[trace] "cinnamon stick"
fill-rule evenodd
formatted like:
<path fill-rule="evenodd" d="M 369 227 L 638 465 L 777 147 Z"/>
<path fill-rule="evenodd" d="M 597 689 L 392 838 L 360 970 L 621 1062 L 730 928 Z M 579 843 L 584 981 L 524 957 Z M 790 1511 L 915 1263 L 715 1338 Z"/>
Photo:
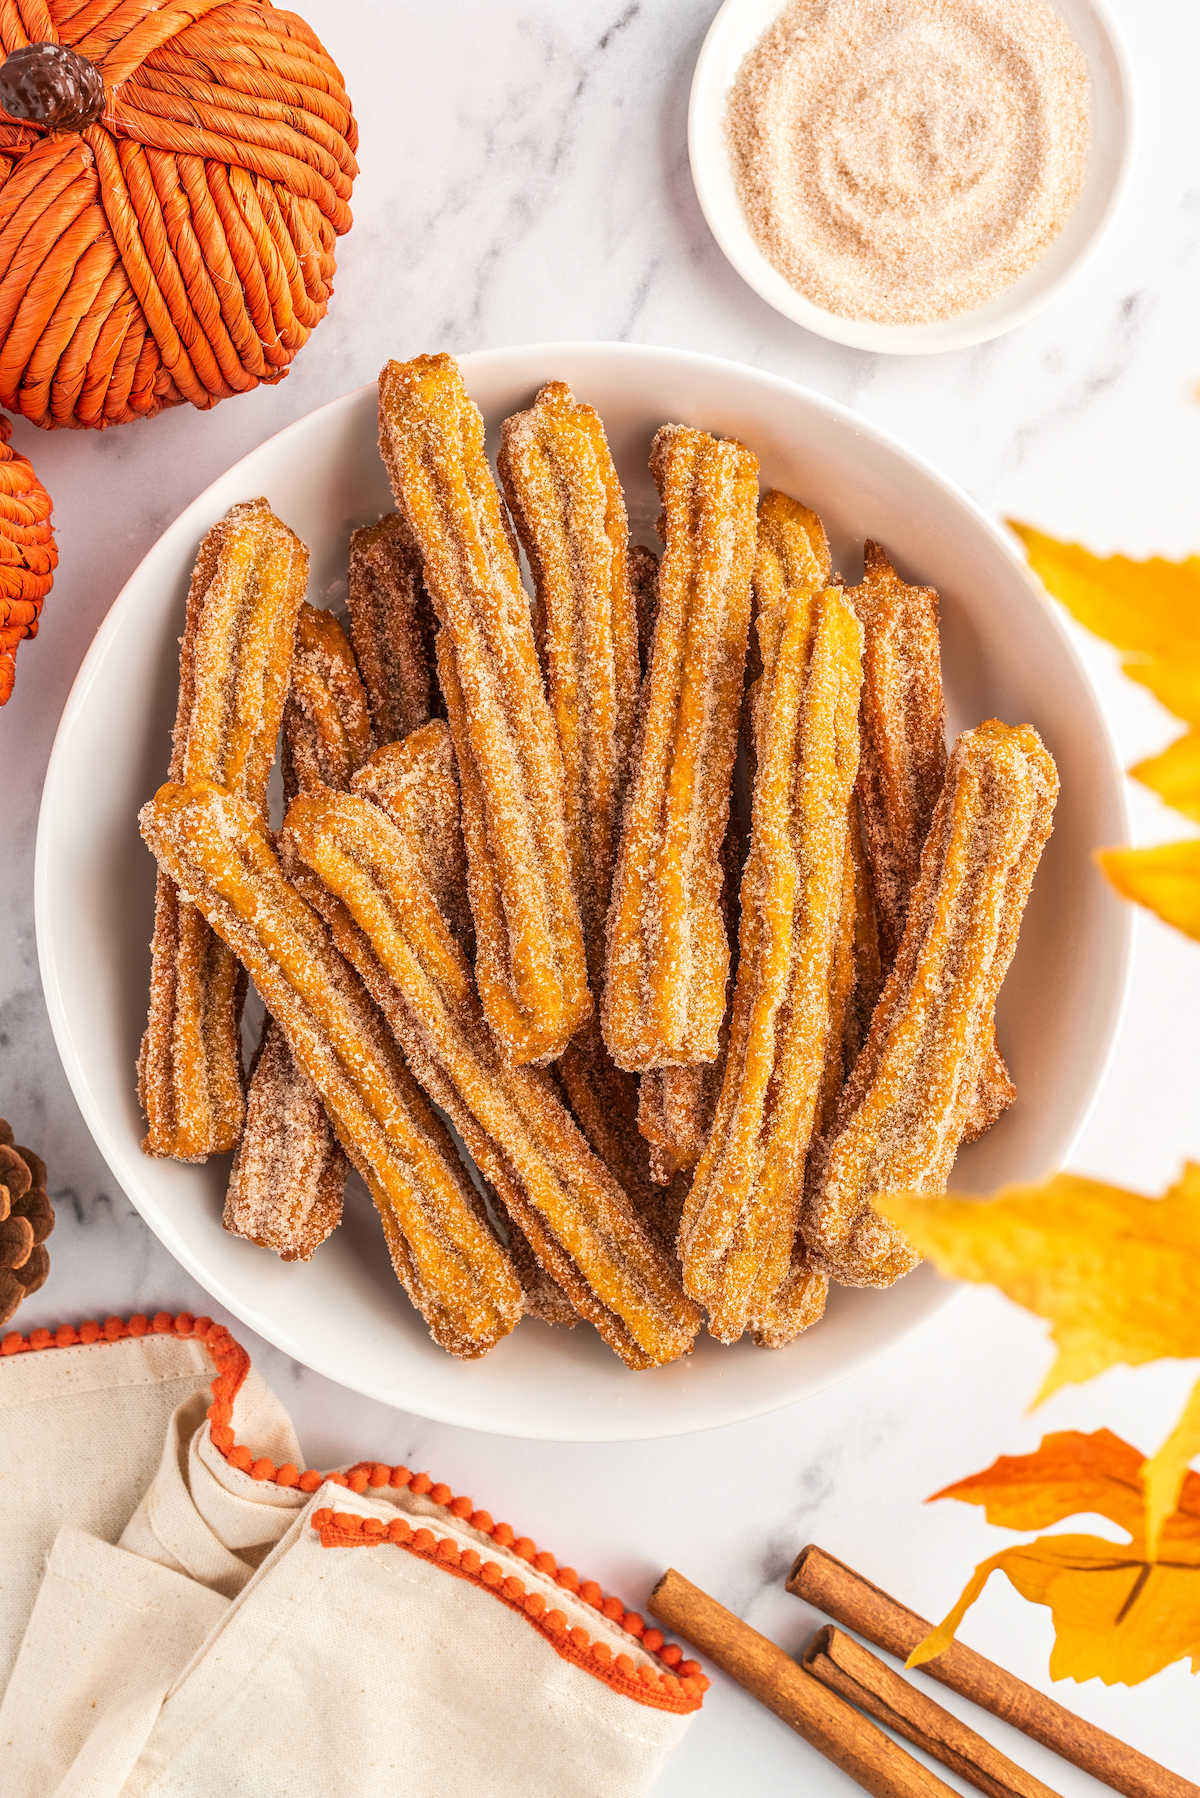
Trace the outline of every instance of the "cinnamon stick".
<path fill-rule="evenodd" d="M 648 1609 L 653 1615 L 691 1643 L 876 1798 L 956 1798 L 951 1789 L 848 1704 L 800 1668 L 794 1659 L 671 1568 L 663 1575 L 649 1596 Z"/>
<path fill-rule="evenodd" d="M 977 1733 L 893 1671 L 857 1641 L 829 1625 L 815 1635 L 803 1655 L 801 1665 L 827 1687 L 894 1730 L 992 1798 L 1058 1798 L 1052 1790 L 1008 1758 Z"/>
<path fill-rule="evenodd" d="M 918 1669 L 940 1681 L 1129 1798 L 1200 1798 L 1200 1788 L 1082 1719 L 966 1646 L 953 1641 L 947 1650 Z M 932 1629 L 932 1625 L 814 1544 L 798 1555 L 787 1580 L 788 1590 L 902 1661 Z"/>

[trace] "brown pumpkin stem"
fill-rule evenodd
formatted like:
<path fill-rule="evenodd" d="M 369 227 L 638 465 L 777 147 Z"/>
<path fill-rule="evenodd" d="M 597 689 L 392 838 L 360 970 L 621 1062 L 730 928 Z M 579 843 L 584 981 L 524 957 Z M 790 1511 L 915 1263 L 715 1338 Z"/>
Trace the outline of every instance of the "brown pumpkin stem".
<path fill-rule="evenodd" d="M 105 106 L 103 77 L 96 66 L 71 48 L 43 41 L 12 52 L 0 67 L 0 106 L 10 117 L 60 131 L 78 131 L 99 119 Z"/>

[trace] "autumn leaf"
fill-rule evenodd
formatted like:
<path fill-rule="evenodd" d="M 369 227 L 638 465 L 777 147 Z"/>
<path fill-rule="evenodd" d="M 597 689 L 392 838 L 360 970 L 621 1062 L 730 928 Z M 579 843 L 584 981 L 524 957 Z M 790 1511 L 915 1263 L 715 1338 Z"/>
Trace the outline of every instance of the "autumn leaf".
<path fill-rule="evenodd" d="M 1180 1181 L 1156 1199 L 1072 1174 L 1059 1174 L 1039 1184 L 1008 1186 L 988 1201 L 950 1193 L 940 1198 L 893 1193 L 873 1197 L 874 1208 L 891 1220 L 944 1275 L 996 1285 L 1017 1303 L 1049 1321 L 1059 1353 L 1034 1404 L 1066 1383 L 1088 1380 L 1118 1362 L 1136 1365 L 1164 1357 L 1200 1358 L 1200 1165 L 1187 1163 Z"/>
<path fill-rule="evenodd" d="M 1024 543 L 1031 566 L 1050 593 L 1063 602 L 1081 624 L 1123 652 L 1123 668 L 1128 676 L 1148 687 L 1174 716 L 1200 726 L 1200 555 L 1174 562 L 1159 557 L 1140 562 L 1121 555 L 1099 558 L 1077 544 L 1063 543 L 1017 521 L 1007 521 Z"/>
<path fill-rule="evenodd" d="M 1148 1534 L 1148 1474 L 1155 1464 L 1105 1429 L 1090 1435 L 1066 1431 L 1047 1436 L 1033 1455 L 999 1458 L 992 1467 L 932 1495 L 982 1505 L 990 1523 L 1016 1529 L 1040 1528 L 1087 1512 L 1108 1517 L 1129 1539 L 1123 1544 L 1088 1535 L 1048 1535 L 1003 1550 L 978 1566 L 950 1614 L 915 1648 L 906 1665 L 918 1666 L 943 1652 L 992 1573 L 1001 1570 L 1024 1598 L 1050 1607 L 1056 1635 L 1050 1666 L 1051 1677 L 1136 1685 L 1179 1659 L 1190 1658 L 1193 1672 L 1200 1671 L 1200 1474 L 1181 1470 L 1177 1503 L 1163 1520 L 1156 1551 Z M 1193 1395 L 1194 1420 L 1200 1426 L 1200 1401 Z"/>
<path fill-rule="evenodd" d="M 1099 558 L 1078 545 L 1062 543 L 1012 519 L 1008 523 L 1024 542 L 1031 565 L 1049 592 L 1064 603 L 1080 623 L 1123 651 L 1123 672 L 1149 689 L 1172 714 L 1193 727 L 1158 755 L 1139 762 L 1129 772 L 1187 818 L 1200 823 L 1200 557 L 1193 556 L 1177 563 L 1159 557 L 1141 562 L 1122 556 Z M 1170 924 L 1200 941 L 1200 842 L 1200 838 L 1149 849 L 1105 849 L 1095 858 L 1118 892 L 1152 910 Z"/>
<path fill-rule="evenodd" d="M 1146 849 L 1117 849 L 1096 851 L 1095 859 L 1112 883 L 1123 896 L 1151 909 L 1167 923 L 1200 941 L 1200 842 L 1200 838 Z"/>

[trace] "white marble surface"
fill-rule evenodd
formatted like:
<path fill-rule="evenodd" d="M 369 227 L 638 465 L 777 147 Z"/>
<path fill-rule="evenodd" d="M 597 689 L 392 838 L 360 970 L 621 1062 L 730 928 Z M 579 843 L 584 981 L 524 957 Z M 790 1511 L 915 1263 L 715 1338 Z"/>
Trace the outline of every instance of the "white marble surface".
<path fill-rule="evenodd" d="M 0 1110 L 47 1156 L 58 1217 L 50 1282 L 21 1313 L 21 1327 L 145 1308 L 213 1310 L 117 1190 L 80 1120 L 58 1062 L 42 1004 L 33 931 L 32 861 L 41 782 L 59 714 L 89 640 L 128 574 L 168 521 L 221 470 L 280 426 L 375 373 L 386 356 L 546 339 L 621 338 L 693 347 L 774 370 L 845 402 L 923 452 L 989 509 L 1136 555 L 1200 548 L 1196 319 L 1200 296 L 1200 213 L 1194 92 L 1200 13 L 1176 0 L 1114 0 L 1140 80 L 1144 133 L 1132 194 L 1108 243 L 1083 279 L 1034 323 L 977 351 L 905 362 L 828 346 L 779 318 L 737 280 L 710 239 L 691 192 L 685 145 L 687 85 L 713 0 L 659 0 L 656 5 L 544 0 L 306 0 L 305 13 L 343 66 L 362 126 L 362 170 L 330 315 L 281 388 L 97 436 L 14 430 L 55 497 L 62 562 L 39 641 L 21 650 L 16 694 L 0 717 L 0 835 L 5 927 L 0 934 Z M 433 1425 L 343 1392 L 235 1327 L 293 1412 L 313 1465 L 373 1456 L 428 1468 L 637 1604 L 671 1562 L 788 1648 L 799 1649 L 814 1621 L 780 1584 L 797 1547 L 815 1539 L 930 1616 L 943 1614 L 972 1566 L 1009 1539 L 969 1506 L 922 1506 L 926 1494 L 1055 1428 L 1108 1426 L 1149 1451 L 1166 1431 L 1197 1368 L 1169 1363 L 1066 1390 L 1031 1418 L 1025 1409 L 1050 1355 L 1042 1327 L 991 1292 L 969 1290 L 886 1360 L 788 1412 L 702 1436 L 622 1447 L 532 1445 Z M 1152 1192 L 1200 1147 L 1200 951 L 1147 918 L 1139 922 L 1133 995 L 1111 1075 L 1071 1165 Z M 657 1793 L 849 1793 L 848 1780 L 720 1677 Z M 1200 1782 L 1197 1688 L 1182 1663 L 1138 1689 L 1061 1685 L 1057 1697 Z M 1048 1690 L 1049 1617 L 995 1581 L 964 1626 L 964 1639 Z M 1174 728 L 1149 697 L 1120 679 L 1108 650 L 1083 642 L 1127 762 L 1166 743 Z M 1002 1726 L 975 1716 L 975 1724 L 1068 1798 L 1102 1789 Z M 1139 840 L 1184 834 L 1148 794 L 1132 789 Z"/>

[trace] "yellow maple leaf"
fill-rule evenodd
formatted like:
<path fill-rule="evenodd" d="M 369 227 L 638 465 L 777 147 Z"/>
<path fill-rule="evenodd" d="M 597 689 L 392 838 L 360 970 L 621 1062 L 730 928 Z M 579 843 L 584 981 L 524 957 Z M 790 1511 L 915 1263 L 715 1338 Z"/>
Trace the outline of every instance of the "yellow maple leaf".
<path fill-rule="evenodd" d="M 1200 838 L 1146 849 L 1115 849 L 1097 851 L 1094 858 L 1112 883 L 1122 895 L 1152 910 L 1167 923 L 1200 941 L 1200 842 Z"/>
<path fill-rule="evenodd" d="M 1175 562 L 1159 557 L 1140 562 L 1124 556 L 1097 557 L 1078 544 L 1064 543 L 1015 520 L 1007 521 L 1024 543 L 1031 565 L 1049 592 L 1062 601 L 1081 624 L 1123 652 L 1123 669 L 1132 678 L 1147 686 L 1176 717 L 1200 725 L 1200 555 Z"/>
<path fill-rule="evenodd" d="M 1181 1472 L 1176 1504 L 1162 1521 L 1156 1546 L 1147 1531 L 1148 1474 L 1155 1464 L 1105 1429 L 1088 1436 L 1075 1431 L 1051 1434 L 1031 1456 L 1000 1457 L 991 1468 L 933 1494 L 982 1505 L 990 1523 L 1016 1529 L 1040 1528 L 1086 1512 L 1106 1516 L 1128 1536 L 1127 1544 L 1087 1535 L 1048 1535 L 1003 1550 L 978 1566 L 950 1614 L 915 1648 L 906 1665 L 913 1667 L 933 1659 L 947 1648 L 967 1609 L 981 1593 L 992 1572 L 1001 1570 L 1024 1598 L 1050 1607 L 1056 1635 L 1050 1666 L 1051 1677 L 1136 1685 L 1181 1658 L 1191 1658 L 1192 1672 L 1200 1672 L 1200 1474 Z"/>
<path fill-rule="evenodd" d="M 938 1198 L 890 1192 L 871 1201 L 946 1275 L 997 1286 L 1018 1303 L 1050 1322 L 1059 1353 L 1034 1403 L 1039 1403 L 1064 1383 L 1088 1380 L 1118 1362 L 1136 1365 L 1164 1357 L 1200 1358 L 1200 1165 L 1187 1162 L 1181 1178 L 1160 1200 L 1072 1174 L 1060 1173 L 1039 1184 L 1008 1186 L 988 1201 L 950 1193 Z"/>
<path fill-rule="evenodd" d="M 1173 562 L 1159 557 L 1139 562 L 1123 556 L 1098 557 L 1076 544 L 1063 543 L 1014 520 L 1008 521 L 1025 545 L 1031 565 L 1049 592 L 1064 603 L 1080 623 L 1123 651 L 1123 672 L 1149 689 L 1171 713 L 1194 727 L 1160 753 L 1137 764 L 1129 772 L 1180 813 L 1200 823 L 1200 556 Z M 1122 895 L 1154 911 L 1167 922 L 1200 941 L 1200 838 L 1149 849 L 1108 849 L 1097 852 L 1096 861 Z"/>

